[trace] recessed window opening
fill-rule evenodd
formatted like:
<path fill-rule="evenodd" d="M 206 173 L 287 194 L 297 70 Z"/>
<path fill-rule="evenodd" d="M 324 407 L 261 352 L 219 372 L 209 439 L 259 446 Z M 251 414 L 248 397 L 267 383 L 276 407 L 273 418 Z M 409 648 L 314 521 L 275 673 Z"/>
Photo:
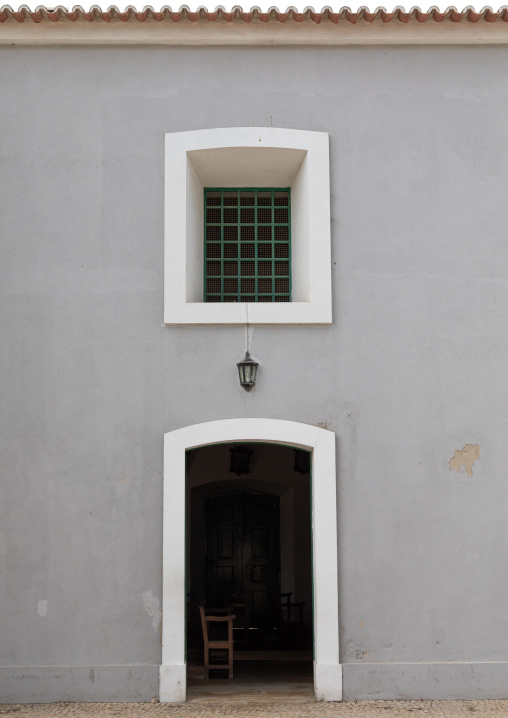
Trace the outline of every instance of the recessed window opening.
<path fill-rule="evenodd" d="M 205 250 L 204 273 L 204 298 L 207 303 L 260 302 L 291 302 L 291 194 L 289 188 L 204 188 L 204 234 Z"/>
<path fill-rule="evenodd" d="M 186 490 L 187 560 L 187 642 L 188 696 L 208 691 L 210 683 L 219 680 L 233 691 L 238 690 L 243 682 L 263 682 L 263 690 L 277 690 L 277 683 L 290 683 L 299 692 L 313 694 L 312 653 L 313 642 L 310 453 L 282 445 L 253 443 L 209 445 L 187 452 Z M 200 607 L 209 615 L 222 616 L 233 615 L 233 679 L 228 679 L 228 669 L 213 667 L 213 662 L 223 667 L 228 658 L 225 651 L 209 652 L 210 668 L 207 677 L 205 668 L 204 637 Z M 225 627 L 226 621 L 209 623 L 211 633 Z"/>

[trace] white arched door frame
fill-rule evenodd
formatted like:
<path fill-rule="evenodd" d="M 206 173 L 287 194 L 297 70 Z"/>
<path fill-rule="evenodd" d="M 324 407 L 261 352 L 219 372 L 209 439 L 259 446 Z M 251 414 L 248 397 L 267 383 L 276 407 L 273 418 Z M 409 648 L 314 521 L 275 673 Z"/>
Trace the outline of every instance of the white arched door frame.
<path fill-rule="evenodd" d="M 163 560 L 163 585 L 162 662 L 160 669 L 160 702 L 180 702 L 186 699 L 185 627 L 186 586 L 185 581 L 185 474 L 186 470 L 185 451 L 212 444 L 240 442 L 257 442 L 281 444 L 312 451 L 312 518 L 314 649 L 314 679 L 315 695 L 318 700 L 335 701 L 342 700 L 342 673 L 339 658 L 337 543 L 336 471 L 335 466 L 335 433 L 318 427 L 286 420 L 238 418 L 215 421 L 193 425 L 167 433 L 164 438 Z"/>

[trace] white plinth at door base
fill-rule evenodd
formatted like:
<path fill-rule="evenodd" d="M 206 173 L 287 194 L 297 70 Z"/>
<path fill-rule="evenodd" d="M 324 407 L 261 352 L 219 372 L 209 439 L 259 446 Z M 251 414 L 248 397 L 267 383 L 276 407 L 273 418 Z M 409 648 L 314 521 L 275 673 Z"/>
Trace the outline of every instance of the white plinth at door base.
<path fill-rule="evenodd" d="M 161 703 L 172 702 L 184 702 L 186 699 L 186 665 L 183 663 L 179 665 L 160 665 L 160 672 L 159 699 Z"/>
<path fill-rule="evenodd" d="M 342 701 L 342 665 L 338 663 L 326 664 L 314 662 L 314 686 L 316 699 L 319 701 Z"/>

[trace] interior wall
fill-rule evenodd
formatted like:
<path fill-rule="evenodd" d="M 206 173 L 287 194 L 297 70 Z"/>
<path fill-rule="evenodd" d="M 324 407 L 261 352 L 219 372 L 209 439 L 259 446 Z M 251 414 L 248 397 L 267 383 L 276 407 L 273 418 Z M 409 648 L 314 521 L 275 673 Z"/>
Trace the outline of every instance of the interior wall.
<path fill-rule="evenodd" d="M 310 473 L 303 475 L 294 471 L 294 450 L 289 447 L 275 445 L 251 444 L 252 451 L 249 474 L 238 476 L 230 471 L 230 445 L 217 445 L 199 448 L 187 454 L 186 512 L 187 592 L 192 594 L 192 600 L 200 602 L 205 596 L 206 523 L 205 506 L 206 499 L 212 496 L 246 491 L 276 494 L 280 499 L 281 592 L 293 592 L 292 601 L 304 601 L 303 616 L 306 631 L 312 631 L 312 574 L 311 551 Z"/>

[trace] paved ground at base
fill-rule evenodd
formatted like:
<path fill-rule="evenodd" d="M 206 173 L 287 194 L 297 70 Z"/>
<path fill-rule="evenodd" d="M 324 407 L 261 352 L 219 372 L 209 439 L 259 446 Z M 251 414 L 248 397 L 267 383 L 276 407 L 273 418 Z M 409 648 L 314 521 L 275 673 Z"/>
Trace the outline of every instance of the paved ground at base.
<path fill-rule="evenodd" d="M 307 699 L 280 702 L 259 699 L 242 702 L 195 701 L 182 704 L 161 704 L 157 703 L 119 704 L 64 703 L 27 705 L 0 705 L 0 715 L 12 718 L 207 718 L 391 718 L 424 718 L 428 716 L 439 718 L 467 718 L 508 717 L 508 700 L 466 701 L 363 701 L 336 703 L 320 703 Z"/>

